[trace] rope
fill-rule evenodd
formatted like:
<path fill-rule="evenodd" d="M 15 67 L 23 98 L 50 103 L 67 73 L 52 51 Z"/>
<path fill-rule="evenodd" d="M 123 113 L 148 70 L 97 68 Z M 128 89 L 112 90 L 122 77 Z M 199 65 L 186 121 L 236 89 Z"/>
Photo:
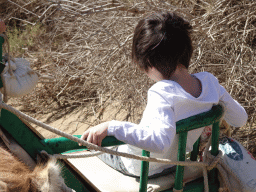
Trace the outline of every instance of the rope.
<path fill-rule="evenodd" d="M 223 191 L 225 191 L 232 192 L 232 188 L 229 181 L 229 176 L 227 175 L 232 175 L 240 185 L 241 187 L 242 185 L 241 181 L 229 166 L 225 163 L 221 157 L 223 156 L 222 151 L 219 150 L 219 154 L 217 156 L 213 156 L 209 151 L 210 144 L 211 138 L 210 138 L 205 149 L 205 155 L 203 161 L 204 162 L 211 162 L 209 166 L 207 166 L 207 169 L 209 171 L 216 167 L 218 170 L 222 179 L 223 179 L 225 187 L 220 189 Z M 206 180 L 205 185 L 207 181 L 208 184 L 208 177 L 205 173 L 206 172 L 207 174 L 206 168 L 206 167 L 202 168 L 204 169 L 204 180 Z M 207 187 L 208 187 L 208 185 L 207 183 Z"/>
<path fill-rule="evenodd" d="M 129 158 L 131 158 L 142 161 L 156 162 L 160 163 L 177 165 L 186 166 L 200 166 L 202 167 L 210 165 L 208 163 L 196 162 L 190 162 L 176 161 L 172 161 L 168 159 L 163 159 L 157 158 L 147 157 L 136 155 L 120 152 L 115 151 L 107 148 L 97 146 L 84 140 L 82 140 L 78 138 L 61 131 L 41 122 L 19 111 L 4 103 L 0 103 L 0 108 L 6 109 L 7 110 L 21 118 L 25 120 L 41 127 L 56 134 L 69 139 L 78 143 L 80 143 L 84 146 L 85 146 L 89 149 L 102 152 L 107 153 L 114 155 L 121 156 Z"/>
<path fill-rule="evenodd" d="M 59 159 L 63 159 L 78 158 L 84 158 L 97 156 L 102 154 L 104 153 L 100 151 L 96 152 L 92 152 L 88 153 L 88 151 L 84 153 L 80 154 L 71 154 L 67 155 L 59 154 L 55 154 L 51 155 L 49 154 L 45 151 L 42 151 L 45 153 L 54 158 Z M 113 149 L 117 147 L 116 146 L 112 147 L 109 148 Z"/>
<path fill-rule="evenodd" d="M 50 155 L 54 158 L 59 159 L 63 159 L 78 158 L 84 158 L 96 156 L 103 154 L 103 152 L 95 152 L 93 153 L 88 153 L 90 154 L 86 153 L 80 154 L 70 155 L 66 155 L 58 154 Z"/>
<path fill-rule="evenodd" d="M 218 170 L 222 179 L 223 179 L 226 189 L 227 190 L 231 192 L 232 192 L 232 188 L 229 181 L 230 175 L 234 177 L 234 178 L 240 186 L 244 186 L 243 185 L 241 181 L 237 176 L 233 170 L 225 163 L 223 159 L 218 157 L 218 156 L 223 152 L 219 151 L 219 155 L 216 157 L 212 155 L 208 152 L 209 153 L 205 153 L 205 158 L 206 158 L 208 162 L 215 158 L 216 159 L 218 159 L 218 164 L 217 162 L 216 167 Z M 212 167 L 211 166 L 207 167 L 212 169 Z M 209 168 L 208 170 L 210 170 Z"/>
<path fill-rule="evenodd" d="M 21 112 L 6 104 L 1 102 L 2 98 L 2 95 L 0 95 L 0 107 L 7 110 L 21 118 L 25 119 L 27 121 L 35 124 L 43 128 L 56 134 L 67 138 L 78 143 L 80 143 L 90 149 L 97 151 L 102 151 L 92 154 L 92 156 L 98 155 L 102 152 L 133 159 L 144 161 L 154 162 L 168 164 L 186 166 L 195 166 L 202 167 L 203 171 L 205 191 L 209 192 L 207 170 L 211 170 L 215 167 L 219 170 L 220 174 L 225 182 L 226 188 L 231 192 L 230 188 L 231 189 L 227 174 L 224 169 L 225 168 L 229 174 L 233 175 L 240 184 L 241 182 L 235 174 L 224 162 L 220 157 L 222 156 L 222 152 L 220 150 L 218 155 L 216 156 L 211 155 L 209 151 L 210 143 L 211 139 L 208 141 L 205 152 L 205 157 L 203 162 L 198 162 L 176 161 L 172 161 L 168 159 L 164 159 L 148 157 L 119 152 L 106 148 L 100 147 L 86 141 L 73 136 L 63 132 L 50 126 L 39 121 Z M 57 158 L 61 158 L 63 157 L 68 158 L 72 155 L 61 155 L 55 154 L 54 157 Z M 75 155 L 75 159 L 79 156 Z M 80 154 L 81 157 L 85 154 Z M 183 190 L 181 190 L 175 191 L 179 192 Z"/>

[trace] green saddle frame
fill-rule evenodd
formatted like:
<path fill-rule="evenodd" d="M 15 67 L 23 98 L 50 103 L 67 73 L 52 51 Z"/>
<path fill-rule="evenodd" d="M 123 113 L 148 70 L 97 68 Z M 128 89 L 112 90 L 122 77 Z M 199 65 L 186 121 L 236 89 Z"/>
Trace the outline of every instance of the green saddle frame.
<path fill-rule="evenodd" d="M 45 139 L 27 124 L 20 120 L 17 116 L 2 108 L 0 119 L 0 128 L 7 134 L 11 135 L 20 146 L 36 161 L 37 154 L 38 154 L 43 150 L 50 154 L 55 154 L 62 153 L 73 150 L 78 151 L 82 149 L 85 151 L 86 147 L 80 146 L 75 142 L 65 138 Z M 185 161 L 186 147 L 187 135 L 188 131 L 203 127 L 209 125 L 213 125 L 212 130 L 212 145 L 211 154 L 215 156 L 218 154 L 219 136 L 219 128 L 220 120 L 223 114 L 223 108 L 219 105 L 215 105 L 210 111 L 203 113 L 181 120 L 176 123 L 176 133 L 179 134 L 178 161 Z M 65 179 L 65 183 L 71 188 L 79 192 L 93 191 L 92 187 L 87 183 L 63 160 L 59 160 L 59 163 L 62 164 L 63 170 L 62 174 Z M 202 178 L 196 180 L 186 184 L 183 190 L 183 178 L 184 166 L 177 166 L 174 188 L 177 190 L 200 192 L 204 192 L 204 186 Z M 142 161 L 140 184 L 140 189 L 137 190 L 141 192 L 147 191 L 148 169 L 149 163 Z M 209 172 L 209 186 L 210 192 L 218 192 L 219 184 L 217 177 L 217 171 L 216 168 Z M 103 141 L 102 146 L 111 146 L 124 144 L 123 142 L 119 141 L 113 137 L 106 137 Z M 199 138 L 194 145 L 191 155 L 191 160 L 196 161 L 198 156 L 200 143 Z M 0 36 L 0 62 L 2 61 L 2 46 L 4 39 Z M 143 150 L 143 156 L 150 156 L 149 152 Z M 0 72 L 2 72 L 5 66 L 1 63 L 0 64 Z M 169 189 L 164 192 L 170 192 L 174 189 Z M 1 79 L 0 80 L 0 87 L 3 86 Z M 80 135 L 75 137 L 81 137 Z"/>

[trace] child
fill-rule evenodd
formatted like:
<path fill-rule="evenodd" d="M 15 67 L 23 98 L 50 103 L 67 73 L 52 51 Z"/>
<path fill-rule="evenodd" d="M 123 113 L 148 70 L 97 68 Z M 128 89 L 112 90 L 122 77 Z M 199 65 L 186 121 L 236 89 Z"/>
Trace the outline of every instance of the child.
<path fill-rule="evenodd" d="M 192 28 L 190 24 L 182 18 L 173 13 L 167 12 L 158 12 L 150 15 L 139 21 L 134 33 L 132 51 L 132 58 L 136 65 L 150 78 L 156 82 L 148 91 L 147 105 L 140 124 L 136 124 L 128 122 L 112 121 L 103 123 L 84 132 L 81 139 L 87 139 L 88 142 L 93 143 L 100 146 L 102 141 L 107 135 L 112 136 L 130 145 L 124 145 L 117 147 L 117 151 L 141 155 L 141 148 L 151 152 L 151 157 L 177 160 L 177 148 L 178 138 L 176 134 L 176 122 L 182 119 L 204 112 L 209 111 L 213 105 L 217 105 L 221 100 L 225 105 L 226 111 L 224 119 L 231 125 L 237 127 L 243 126 L 247 120 L 247 115 L 243 107 L 231 97 L 227 91 L 219 84 L 217 79 L 211 74 L 207 72 L 202 72 L 194 74 L 189 74 L 188 69 L 193 50 L 190 35 Z M 125 174 L 136 176 L 140 176 L 140 161 L 127 158 L 104 154 L 100 158 L 109 165 Z M 169 165 L 157 163 L 149 163 L 149 177 L 156 177 L 161 174 L 166 174 L 176 169 L 173 165 Z M 187 152 L 192 151 L 193 145 L 202 133 L 204 128 L 200 128 L 189 132 L 187 139 Z"/>

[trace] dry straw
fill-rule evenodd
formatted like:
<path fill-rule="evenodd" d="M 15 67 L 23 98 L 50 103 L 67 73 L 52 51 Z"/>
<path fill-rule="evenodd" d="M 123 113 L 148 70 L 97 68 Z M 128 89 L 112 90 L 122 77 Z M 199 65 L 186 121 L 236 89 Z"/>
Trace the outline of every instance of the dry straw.
<path fill-rule="evenodd" d="M 39 37 L 40 49 L 27 51 L 27 56 L 37 58 L 34 67 L 42 74 L 52 76 L 54 80 L 47 82 L 41 83 L 33 94 L 23 98 L 24 110 L 39 113 L 55 112 L 55 117 L 67 114 L 76 108 L 83 108 L 85 116 L 92 115 L 96 116 L 97 121 L 91 124 L 99 122 L 104 109 L 114 101 L 119 103 L 120 111 L 126 111 L 126 116 L 123 120 L 138 122 L 141 116 L 141 112 L 146 104 L 146 96 L 147 90 L 153 83 L 144 75 L 132 66 L 131 59 L 131 45 L 134 28 L 139 19 L 148 13 L 158 10 L 164 10 L 175 11 L 189 20 L 194 28 L 193 38 L 194 42 L 194 52 L 190 69 L 192 73 L 203 71 L 208 71 L 214 74 L 233 97 L 244 106 L 249 116 L 248 125 L 243 129 L 233 129 L 233 137 L 243 142 L 250 151 L 256 153 L 256 149 L 254 146 L 256 133 L 255 129 L 256 79 L 255 49 L 256 45 L 256 19 L 255 15 L 256 9 L 256 3 L 252 0 L 192 0 L 188 1 L 168 0 L 155 1 L 149 0 L 101 0 L 97 1 L 93 0 L 76 1 L 66 0 L 43 0 L 39 1 L 19 0 L 13 1 L 9 0 L 1 7 L 1 17 L 11 25 L 14 21 L 20 25 L 24 25 L 42 23 L 42 28 L 46 29 L 45 33 Z"/>

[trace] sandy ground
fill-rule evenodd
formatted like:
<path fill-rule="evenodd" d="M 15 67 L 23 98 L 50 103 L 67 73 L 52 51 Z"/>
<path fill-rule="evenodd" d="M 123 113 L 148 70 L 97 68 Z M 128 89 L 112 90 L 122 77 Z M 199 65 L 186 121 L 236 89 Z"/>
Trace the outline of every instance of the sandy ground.
<path fill-rule="evenodd" d="M 118 111 L 118 105 L 121 105 L 117 102 L 113 102 L 113 103 L 105 108 L 103 113 L 101 112 L 96 113 L 92 116 L 86 117 L 84 114 L 86 113 L 82 110 L 77 110 L 57 120 L 49 122 L 48 120 L 51 115 L 52 114 L 43 115 L 39 115 L 34 118 L 50 126 L 63 131 L 70 134 L 75 135 L 81 135 L 87 129 L 105 121 L 116 120 L 124 121 L 126 118 L 128 114 L 128 112 L 124 110 Z M 30 124 L 45 138 L 52 138 L 59 137 L 59 136 L 40 127 Z M 18 109 L 17 106 L 16 109 Z"/>

